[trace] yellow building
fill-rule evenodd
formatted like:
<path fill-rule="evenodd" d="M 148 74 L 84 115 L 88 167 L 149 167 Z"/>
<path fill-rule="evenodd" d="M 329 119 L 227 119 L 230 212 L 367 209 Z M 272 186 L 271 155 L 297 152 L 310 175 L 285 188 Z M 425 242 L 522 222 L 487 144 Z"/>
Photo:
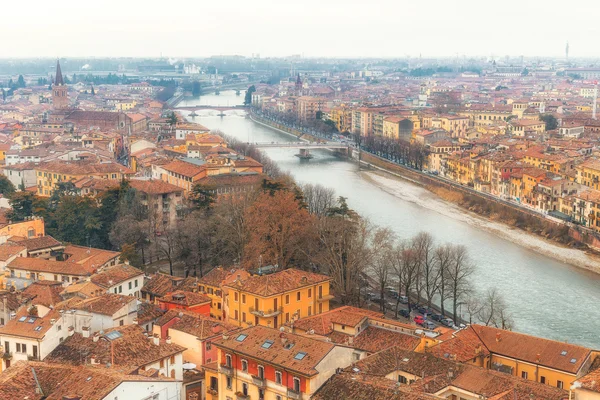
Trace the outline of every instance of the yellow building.
<path fill-rule="evenodd" d="M 509 128 L 512 134 L 516 136 L 525 136 L 530 133 L 540 134 L 545 132 L 545 122 L 537 120 L 529 119 L 522 119 L 520 120 L 511 120 L 509 124 Z"/>
<path fill-rule="evenodd" d="M 304 317 L 328 311 L 330 307 L 329 302 L 333 297 L 330 293 L 330 285 L 331 277 L 295 269 L 288 269 L 267 275 L 254 275 L 244 279 L 240 276 L 233 281 L 223 285 L 224 297 L 224 312 L 223 319 L 231 323 L 244 327 L 256 325 L 278 328 L 284 323 Z"/>
<path fill-rule="evenodd" d="M 577 175 L 577 182 L 588 187 L 593 189 L 600 190 L 600 160 L 594 159 L 589 159 L 584 162 L 576 167 Z"/>
<path fill-rule="evenodd" d="M 471 325 L 465 329 L 457 332 L 449 339 L 426 350 L 436 354 L 444 354 L 449 358 L 462 362 L 478 365 L 488 369 L 494 369 L 524 379 L 568 390 L 576 379 L 586 374 L 596 358 L 598 353 L 588 348 L 568 343 L 545 339 L 482 325 Z"/>
<path fill-rule="evenodd" d="M 352 110 L 344 105 L 332 108 L 329 113 L 329 119 L 333 121 L 336 127 L 339 132 L 350 132 L 352 129 Z"/>
<path fill-rule="evenodd" d="M 239 269 L 226 270 L 221 267 L 217 267 L 210 271 L 198 280 L 198 288 L 200 292 L 205 294 L 212 300 L 210 316 L 217 319 L 222 320 L 223 318 L 223 292 L 222 287 L 226 284 L 232 282 L 237 279 L 246 280 L 250 275 L 247 271 Z"/>
<path fill-rule="evenodd" d="M 133 109 L 137 104 L 138 103 L 134 100 L 126 100 L 122 101 L 119 101 L 119 102 L 115 104 L 115 109 L 121 111 L 127 111 Z"/>
<path fill-rule="evenodd" d="M 52 161 L 35 166 L 35 172 L 37 180 L 37 195 L 46 197 L 51 196 L 53 191 L 60 182 L 75 182 L 83 178 L 93 177 L 106 180 L 122 180 L 134 174 L 133 171 L 122 165 L 114 162 L 92 163 L 77 162 L 57 161 Z"/>

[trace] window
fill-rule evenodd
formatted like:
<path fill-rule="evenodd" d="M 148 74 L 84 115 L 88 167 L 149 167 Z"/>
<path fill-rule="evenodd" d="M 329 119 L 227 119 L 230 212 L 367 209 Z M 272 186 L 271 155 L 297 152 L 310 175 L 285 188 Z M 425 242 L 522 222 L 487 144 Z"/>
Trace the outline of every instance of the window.
<path fill-rule="evenodd" d="M 540 383 L 541 383 L 545 384 L 546 382 L 546 378 L 545 376 L 541 376 L 540 379 Z"/>
<path fill-rule="evenodd" d="M 138 285 L 138 282 L 137 278 L 134 282 L 134 285 L 137 289 Z"/>
<path fill-rule="evenodd" d="M 304 352 L 299 352 L 295 355 L 294 359 L 297 360 L 301 360 L 308 354 Z"/>
<path fill-rule="evenodd" d="M 300 301 L 301 299 L 301 293 L 299 292 L 297 292 L 297 301 Z"/>
<path fill-rule="evenodd" d="M 234 319 L 237 320 L 238 320 L 238 310 L 234 310 Z"/>
<path fill-rule="evenodd" d="M 290 297 L 288 293 L 285 297 L 285 304 L 289 304 L 290 300 Z"/>
<path fill-rule="evenodd" d="M 244 396 L 248 396 L 248 385 L 247 383 L 243 383 L 242 386 L 242 392 Z"/>
<path fill-rule="evenodd" d="M 247 335 L 245 334 L 241 334 L 237 336 L 236 341 L 241 342 L 243 342 L 247 337 Z"/>
<path fill-rule="evenodd" d="M 258 366 L 258 376 L 259 378 L 264 379 L 264 367 L 262 366 Z"/>
<path fill-rule="evenodd" d="M 290 315 L 288 311 L 286 314 L 286 322 L 289 322 L 290 320 Z"/>
<path fill-rule="evenodd" d="M 161 359 L 160 362 L 160 368 L 164 368 L 165 364 L 164 363 L 164 359 Z"/>
<path fill-rule="evenodd" d="M 21 345 L 20 343 L 16 343 L 16 351 L 17 353 L 21 353 Z"/>
<path fill-rule="evenodd" d="M 524 379 L 528 379 L 528 372 L 524 371 L 522 371 L 521 376 Z"/>
<path fill-rule="evenodd" d="M 210 341 L 207 341 L 205 345 L 205 347 L 207 351 L 212 349 L 212 345 Z"/>
<path fill-rule="evenodd" d="M 401 384 L 407 384 L 408 381 L 407 381 L 406 377 L 402 376 L 403 375 L 399 375 L 398 378 L 398 382 Z"/>
<path fill-rule="evenodd" d="M 232 365 L 232 359 L 231 355 L 227 354 L 226 357 L 226 365 L 227 367 L 231 367 Z"/>
<path fill-rule="evenodd" d="M 299 392 L 300 392 L 300 379 L 295 377 L 293 379 L 293 387 L 294 391 Z"/>
<path fill-rule="evenodd" d="M 123 326 L 124 324 L 124 320 L 120 320 L 119 323 L 120 326 Z"/>
<path fill-rule="evenodd" d="M 229 376 L 227 376 L 226 379 L 226 385 L 227 389 L 231 390 L 232 388 L 232 378 Z"/>
<path fill-rule="evenodd" d="M 122 293 L 122 287 L 120 284 L 119 289 L 119 293 Z"/>
<path fill-rule="evenodd" d="M 246 313 L 244 312 L 242 312 L 242 322 L 246 322 Z"/>
<path fill-rule="evenodd" d="M 242 370 L 243 372 L 247 372 L 248 370 L 248 362 L 246 360 L 242 360 L 241 362 Z"/>
<path fill-rule="evenodd" d="M 308 309 L 308 316 L 311 316 L 312 314 L 312 306 L 309 306 Z"/>
<path fill-rule="evenodd" d="M 563 389 L 563 381 L 557 380 L 557 387 L 561 389 Z"/>
<path fill-rule="evenodd" d="M 312 296 L 312 288 L 309 288 L 308 291 L 308 298 L 311 298 Z"/>
<path fill-rule="evenodd" d="M 259 302 L 258 298 L 255 298 L 254 305 L 255 310 L 259 310 Z"/>
<path fill-rule="evenodd" d="M 276 395 L 276 400 L 282 400 L 282 397 L 280 395 Z"/>
<path fill-rule="evenodd" d="M 274 343 L 274 341 L 270 340 L 266 340 L 262 345 L 261 347 L 265 349 L 269 349 Z"/>
<path fill-rule="evenodd" d="M 242 304 L 246 304 L 246 295 L 244 294 L 242 294 Z"/>
<path fill-rule="evenodd" d="M 170 359 L 170 364 L 175 364 L 175 356 L 171 356 Z"/>
<path fill-rule="evenodd" d="M 128 285 L 129 290 L 133 289 L 132 288 L 132 282 L 129 282 Z"/>
<path fill-rule="evenodd" d="M 275 382 L 278 384 L 282 384 L 282 373 L 280 371 L 276 371 L 275 374 Z"/>

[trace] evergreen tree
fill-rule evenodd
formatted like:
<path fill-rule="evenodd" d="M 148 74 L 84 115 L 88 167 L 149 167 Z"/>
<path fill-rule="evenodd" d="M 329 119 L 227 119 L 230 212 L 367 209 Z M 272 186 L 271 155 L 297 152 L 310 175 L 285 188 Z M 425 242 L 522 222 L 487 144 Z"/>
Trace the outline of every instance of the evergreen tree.
<path fill-rule="evenodd" d="M 17 87 L 20 88 L 24 88 L 26 87 L 26 83 L 25 83 L 23 75 L 19 75 L 17 83 Z"/>

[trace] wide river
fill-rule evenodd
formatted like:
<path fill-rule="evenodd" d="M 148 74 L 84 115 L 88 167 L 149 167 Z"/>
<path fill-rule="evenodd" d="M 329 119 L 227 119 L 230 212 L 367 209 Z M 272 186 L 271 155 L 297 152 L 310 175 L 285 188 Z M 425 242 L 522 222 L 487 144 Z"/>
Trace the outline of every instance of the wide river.
<path fill-rule="evenodd" d="M 449 242 L 466 245 L 477 269 L 472 279 L 475 287 L 482 291 L 493 286 L 499 289 L 509 306 L 515 322 L 515 330 L 534 335 L 593 347 L 600 348 L 600 275 L 565 264 L 520 246 L 469 224 L 459 218 L 421 206 L 418 201 L 411 201 L 384 190 L 358 172 L 358 164 L 333 157 L 327 150 L 310 151 L 315 157 L 308 162 L 301 161 L 294 155 L 298 150 L 286 149 L 269 149 L 268 154 L 282 169 L 290 172 L 298 182 L 317 183 L 333 188 L 337 195 L 347 197 L 351 207 L 377 224 L 393 229 L 400 238 L 408 238 L 422 230 L 430 232 L 438 243 Z M 291 137 L 247 119 L 243 110 L 226 111 L 224 117 L 218 117 L 218 112 L 211 110 L 196 111 L 200 116 L 189 119 L 212 129 L 218 129 L 241 140 L 250 142 L 271 141 L 292 141 Z M 177 106 L 209 105 L 218 106 L 230 106 L 243 103 L 243 94 L 237 97 L 233 91 L 224 91 L 218 96 L 213 94 L 185 100 Z"/>

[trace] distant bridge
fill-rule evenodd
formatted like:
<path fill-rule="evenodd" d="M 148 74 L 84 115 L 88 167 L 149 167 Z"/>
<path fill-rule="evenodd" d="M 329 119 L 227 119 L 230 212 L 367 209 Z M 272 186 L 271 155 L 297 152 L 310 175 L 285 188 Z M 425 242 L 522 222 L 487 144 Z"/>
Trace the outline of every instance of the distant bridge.
<path fill-rule="evenodd" d="M 318 148 L 336 150 L 342 149 L 345 150 L 350 147 L 348 144 L 344 144 L 339 142 L 323 142 L 319 143 L 315 142 L 254 142 L 256 143 L 249 143 L 258 148 L 288 148 L 303 149 Z"/>
<path fill-rule="evenodd" d="M 200 105 L 198 106 L 194 106 L 176 107 L 176 110 L 186 110 L 190 111 L 209 110 L 221 111 L 238 110 L 245 110 L 249 108 L 248 106 L 220 106 Z"/>

